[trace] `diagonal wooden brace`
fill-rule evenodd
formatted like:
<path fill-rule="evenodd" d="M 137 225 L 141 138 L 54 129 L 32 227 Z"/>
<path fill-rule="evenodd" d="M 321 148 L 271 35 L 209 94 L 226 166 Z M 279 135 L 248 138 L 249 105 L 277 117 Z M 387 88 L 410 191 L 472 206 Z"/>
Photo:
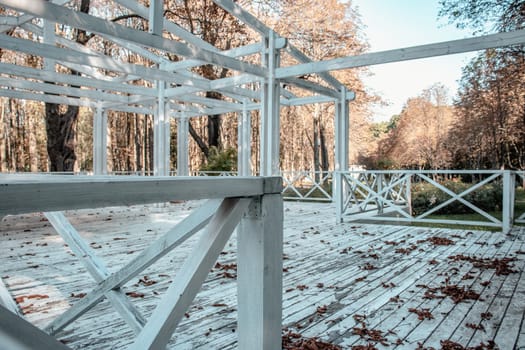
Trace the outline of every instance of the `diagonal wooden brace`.
<path fill-rule="evenodd" d="M 112 274 L 105 279 L 89 293 L 47 326 L 45 330 L 51 334 L 55 334 L 81 316 L 89 310 L 97 303 L 104 298 L 107 291 L 118 288 L 125 284 L 139 273 L 151 265 L 174 248 L 182 243 L 196 232 L 203 228 L 209 221 L 219 206 L 221 200 L 210 200 L 197 209 L 173 228 L 143 251 L 134 259 L 120 270 Z"/>
<path fill-rule="evenodd" d="M 135 340 L 130 349 L 140 350 L 151 349 L 163 349 L 169 341 L 176 327 L 201 287 L 209 272 L 247 208 L 252 198 L 226 198 L 221 205 L 198 242 L 192 254 L 187 258 L 178 274 L 171 284 L 163 298 L 159 303 L 142 331 Z"/>
<path fill-rule="evenodd" d="M 98 284 L 110 275 L 110 273 L 103 260 L 99 258 L 80 236 L 77 230 L 69 222 L 62 212 L 45 212 L 44 214 L 55 229 L 68 245 L 73 252 L 80 260 Z M 134 331 L 135 333 L 139 333 L 146 321 L 140 313 L 119 289 L 106 291 L 105 295 L 117 311 Z"/>

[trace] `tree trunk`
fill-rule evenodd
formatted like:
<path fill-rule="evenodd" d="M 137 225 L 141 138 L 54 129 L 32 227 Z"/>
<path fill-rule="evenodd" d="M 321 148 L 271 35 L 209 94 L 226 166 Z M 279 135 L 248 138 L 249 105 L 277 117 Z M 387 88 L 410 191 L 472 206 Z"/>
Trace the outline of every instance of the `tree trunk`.
<path fill-rule="evenodd" d="M 47 148 L 50 164 L 50 171 L 53 172 L 73 171 L 76 159 L 75 148 L 75 129 L 79 110 L 79 106 L 67 106 L 67 110 L 63 113 L 60 112 L 60 105 L 47 102 L 45 106 L 46 112 Z"/>
<path fill-rule="evenodd" d="M 6 148 L 7 142 L 7 135 L 5 125 L 6 121 L 5 120 L 5 104 L 3 100 L 0 106 L 1 107 L 0 114 L 0 172 L 5 172 L 8 170 L 7 165 L 7 152 L 6 154 L 7 146 Z"/>
<path fill-rule="evenodd" d="M 327 172 L 329 169 L 329 160 L 328 151 L 326 143 L 326 130 L 323 125 L 321 121 L 320 121 L 319 125 L 320 131 L 319 130 L 320 138 L 321 168 L 322 172 Z"/>

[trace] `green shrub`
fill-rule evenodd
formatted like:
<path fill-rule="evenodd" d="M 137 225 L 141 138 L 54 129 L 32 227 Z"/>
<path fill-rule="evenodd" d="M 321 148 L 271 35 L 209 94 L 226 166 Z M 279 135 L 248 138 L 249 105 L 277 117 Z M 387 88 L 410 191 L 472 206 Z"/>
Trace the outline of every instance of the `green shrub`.
<path fill-rule="evenodd" d="M 446 201 L 451 198 L 448 194 L 428 183 L 422 183 L 412 185 L 412 214 L 417 216 Z M 487 184 L 462 197 L 475 206 L 485 211 L 499 211 L 501 206 L 503 193 L 501 182 L 496 182 Z M 435 214 L 464 214 L 471 213 L 474 211 L 457 200 L 456 200 L 437 211 Z M 454 181 L 448 180 L 440 183 L 445 187 L 457 194 L 462 193 L 473 185 L 464 183 L 460 181 Z"/>
<path fill-rule="evenodd" d="M 216 147 L 212 146 L 209 151 L 209 155 L 207 160 L 207 164 L 203 165 L 200 170 L 203 171 L 233 171 L 237 170 L 237 151 L 233 148 L 229 148 L 224 150 L 220 150 Z"/>

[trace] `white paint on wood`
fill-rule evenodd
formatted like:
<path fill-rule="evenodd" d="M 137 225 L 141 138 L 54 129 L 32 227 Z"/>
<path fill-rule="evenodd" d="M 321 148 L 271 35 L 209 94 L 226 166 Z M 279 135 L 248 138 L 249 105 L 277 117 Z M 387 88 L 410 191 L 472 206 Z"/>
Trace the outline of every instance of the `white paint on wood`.
<path fill-rule="evenodd" d="M 192 47 L 177 41 L 165 39 L 161 37 L 149 34 L 142 31 L 136 30 L 86 14 L 71 10 L 64 7 L 53 4 L 43 0 L 1 0 L 0 4 L 35 16 L 40 17 L 89 31 L 114 36 L 135 43 L 162 50 L 178 54 L 185 57 L 199 58 L 212 63 L 239 71 L 246 72 L 261 76 L 265 76 L 265 70 L 258 66 L 210 51 L 200 48 Z"/>
<path fill-rule="evenodd" d="M 189 118 L 185 117 L 177 118 L 177 176 L 188 176 L 189 174 Z"/>
<path fill-rule="evenodd" d="M 91 275 L 97 283 L 103 282 L 110 274 L 105 264 L 81 237 L 74 227 L 69 222 L 62 212 L 47 212 L 43 213 L 55 229 L 68 245 L 75 255 L 79 257 L 81 261 Z M 105 294 L 113 306 L 128 324 L 137 335 L 141 330 L 146 321 L 140 313 L 119 289 L 115 289 L 107 290 Z"/>
<path fill-rule="evenodd" d="M 207 203 L 198 209 L 174 228 L 169 231 L 165 235 L 154 242 L 134 259 L 117 272 L 110 275 L 87 295 L 75 304 L 46 327 L 47 331 L 53 335 L 81 316 L 99 302 L 107 292 L 113 289 L 122 287 L 127 282 L 139 273 L 182 243 L 207 224 L 218 207 L 220 202 L 216 200 L 212 200 Z"/>
<path fill-rule="evenodd" d="M 250 209 L 241 222 L 237 234 L 238 267 L 238 349 L 244 349 L 263 350 L 268 349 L 279 349 L 281 345 L 282 301 L 282 283 L 283 225 L 283 214 L 282 199 L 280 195 L 266 195 L 252 202 Z"/>
<path fill-rule="evenodd" d="M 178 324 L 197 293 L 209 272 L 237 224 L 251 201 L 248 197 L 241 199 L 225 199 L 198 242 L 193 252 L 184 263 L 179 273 L 171 284 L 164 296 L 149 319 L 142 332 L 138 335 L 130 349 L 142 350 L 147 349 L 160 349 L 166 346 Z"/>
<path fill-rule="evenodd" d="M 288 67 L 279 68 L 275 71 L 278 79 L 308 74 L 382 64 L 409 60 L 468 52 L 521 44 L 525 43 L 525 29 L 516 31 L 493 34 L 467 39 L 463 39 L 411 47 L 344 57 L 329 60 L 306 63 Z"/>

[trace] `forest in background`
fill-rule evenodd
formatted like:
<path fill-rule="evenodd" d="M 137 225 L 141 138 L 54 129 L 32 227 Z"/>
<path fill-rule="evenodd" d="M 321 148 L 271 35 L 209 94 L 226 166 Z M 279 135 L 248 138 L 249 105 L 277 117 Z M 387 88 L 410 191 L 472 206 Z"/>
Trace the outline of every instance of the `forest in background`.
<path fill-rule="evenodd" d="M 461 168 L 474 169 L 525 168 L 525 59 L 523 46 L 481 52 L 463 70 L 459 92 L 450 92 L 438 83 L 408 99 L 402 111 L 388 122 L 372 123 L 370 111 L 373 105 L 382 103 L 381 99 L 364 86 L 361 78 L 367 73 L 366 68 L 334 72 L 335 77 L 356 92 L 356 100 L 350 103 L 350 162 L 370 168 L 419 168 L 430 169 Z M 37 102 L 0 98 L 0 171 L 39 171 L 62 170 L 88 171 L 92 170 L 92 141 L 93 111 L 87 108 L 74 109 Z M 285 1 L 269 0 L 249 1 L 240 2 L 269 26 L 315 60 L 320 60 L 364 53 L 368 48 L 362 23 L 351 2 L 327 1 L 321 6 L 314 0 Z M 334 128 L 334 104 L 315 104 L 307 106 L 281 108 L 281 170 L 333 170 Z M 153 124 L 151 115 L 111 112 L 108 116 L 108 167 L 110 171 L 148 171 L 153 169 Z M 223 50 L 256 41 L 256 35 L 208 0 L 186 0 L 182 1 L 166 1 L 166 17 Z M 235 156 L 237 144 L 237 114 L 225 114 L 190 119 L 190 170 L 219 169 Z M 525 16 L 525 2 L 516 0 L 463 2 L 459 0 L 441 0 L 441 15 L 457 25 L 471 28 L 476 33 L 522 29 Z M 60 27 L 62 34 L 81 44 L 131 63 L 140 63 L 145 59 L 96 37 L 92 39 L 84 33 Z M 104 11 L 107 17 L 137 29 L 147 29 L 147 20 L 129 15 L 121 8 L 101 0 L 82 0 L 78 4 L 83 11 Z M 41 58 L 0 49 L 0 62 L 42 68 Z M 258 171 L 259 143 L 259 115 L 256 111 L 252 113 L 252 162 L 254 170 Z M 208 66 L 196 68 L 210 80 L 228 76 L 229 71 Z M 52 122 L 61 118 L 67 121 L 68 135 L 57 141 Z M 65 150 L 69 157 L 57 167 L 49 166 L 58 146 Z M 171 167 L 176 169 L 176 123 L 172 120 Z M 27 38 L 28 33 L 16 29 L 8 34 Z M 293 63 L 287 55 L 282 56 L 282 65 Z M 209 92 L 206 97 L 221 99 L 220 95 Z M 451 94 L 456 94 L 453 105 L 447 103 Z M 179 57 L 166 57 L 175 62 Z M 492 23 L 494 27 L 488 28 L 486 23 Z"/>

